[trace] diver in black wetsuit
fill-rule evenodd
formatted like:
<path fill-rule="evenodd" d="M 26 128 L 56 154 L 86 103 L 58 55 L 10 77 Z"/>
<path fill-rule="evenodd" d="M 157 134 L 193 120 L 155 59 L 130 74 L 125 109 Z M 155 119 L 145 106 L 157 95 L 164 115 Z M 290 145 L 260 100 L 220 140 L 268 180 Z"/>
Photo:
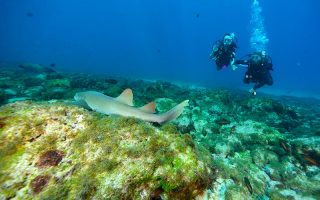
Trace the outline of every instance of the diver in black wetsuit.
<path fill-rule="evenodd" d="M 235 56 L 235 52 L 237 47 L 235 40 L 235 34 L 233 33 L 228 33 L 224 35 L 223 40 L 218 40 L 213 47 L 212 51 L 209 58 L 215 60 L 216 66 L 217 66 L 217 70 L 220 70 L 227 67 L 229 65 L 231 65 L 233 70 L 237 69 L 235 65 L 233 65 Z"/>
<path fill-rule="evenodd" d="M 273 70 L 273 66 L 272 61 L 270 56 L 266 55 L 266 51 L 262 51 L 260 52 L 255 52 L 251 54 L 249 54 L 249 59 L 245 60 L 237 60 L 233 63 L 236 65 L 240 64 L 241 65 L 246 65 L 248 66 L 244 79 L 244 83 L 248 84 L 252 82 L 255 83 L 254 87 L 248 91 L 254 95 L 256 95 L 256 90 L 261 87 L 265 85 L 271 85 L 273 84 L 273 80 L 269 70 Z"/>

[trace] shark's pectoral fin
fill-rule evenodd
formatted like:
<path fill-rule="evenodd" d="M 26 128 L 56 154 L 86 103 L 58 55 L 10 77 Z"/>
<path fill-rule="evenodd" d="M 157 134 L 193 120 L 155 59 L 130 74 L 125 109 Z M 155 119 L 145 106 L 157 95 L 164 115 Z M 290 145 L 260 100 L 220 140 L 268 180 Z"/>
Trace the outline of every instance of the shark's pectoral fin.
<path fill-rule="evenodd" d="M 115 99 L 120 102 L 128 105 L 133 106 L 133 94 L 131 89 L 129 88 L 126 89 L 116 98 Z"/>
<path fill-rule="evenodd" d="M 156 106 L 155 102 L 151 102 L 139 108 L 140 109 L 146 112 L 151 113 L 155 113 L 155 110 Z"/>

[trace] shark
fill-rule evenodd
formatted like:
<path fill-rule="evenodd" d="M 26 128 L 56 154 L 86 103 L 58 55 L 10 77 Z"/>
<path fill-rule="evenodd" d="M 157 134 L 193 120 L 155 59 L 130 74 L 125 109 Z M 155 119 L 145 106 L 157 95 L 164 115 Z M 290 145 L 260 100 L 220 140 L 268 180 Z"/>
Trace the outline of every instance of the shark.
<path fill-rule="evenodd" d="M 132 117 L 140 119 L 145 121 L 158 123 L 162 124 L 173 120 L 180 116 L 184 109 L 188 104 L 189 100 L 185 100 L 171 109 L 166 112 L 158 114 L 155 113 L 156 104 L 154 101 L 147 104 L 141 107 L 134 107 L 133 102 L 133 93 L 131 89 L 127 88 L 117 97 L 111 97 L 99 92 L 95 91 L 88 91 L 76 93 L 74 97 L 75 101 L 81 105 L 92 110 L 103 114 L 110 115 L 118 115 L 126 117 Z"/>
<path fill-rule="evenodd" d="M 24 71 L 32 73 L 55 73 L 56 71 L 50 68 L 40 64 L 24 63 L 25 64 L 20 64 L 18 67 L 23 69 Z"/>

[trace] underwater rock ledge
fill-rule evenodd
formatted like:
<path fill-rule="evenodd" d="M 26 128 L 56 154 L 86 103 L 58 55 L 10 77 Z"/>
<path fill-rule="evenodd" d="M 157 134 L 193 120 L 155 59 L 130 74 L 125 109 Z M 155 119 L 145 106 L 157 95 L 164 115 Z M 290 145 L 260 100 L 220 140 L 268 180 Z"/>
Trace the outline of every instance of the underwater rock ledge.
<path fill-rule="evenodd" d="M 177 129 L 170 124 L 157 128 L 148 123 L 132 118 L 126 118 L 100 115 L 75 106 L 57 102 L 55 103 L 24 101 L 5 105 L 0 108 L 0 199 L 85 199 L 89 198 L 104 199 L 161 199 L 193 199 L 203 195 L 214 178 L 210 153 L 193 142 L 190 136 L 178 134 Z"/>

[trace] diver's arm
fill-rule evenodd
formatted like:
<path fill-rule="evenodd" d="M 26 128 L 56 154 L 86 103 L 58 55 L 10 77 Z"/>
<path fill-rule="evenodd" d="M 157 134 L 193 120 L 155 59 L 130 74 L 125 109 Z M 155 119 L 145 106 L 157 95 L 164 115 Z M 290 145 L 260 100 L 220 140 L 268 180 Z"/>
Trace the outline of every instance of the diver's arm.
<path fill-rule="evenodd" d="M 216 51 L 214 48 L 213 49 L 210 54 L 209 57 L 210 59 L 214 59 L 215 57 L 215 55 L 214 55 Z"/>
<path fill-rule="evenodd" d="M 234 63 L 234 65 L 249 65 L 249 61 L 247 60 L 235 60 Z"/>
<path fill-rule="evenodd" d="M 221 45 L 221 41 L 218 40 L 218 42 L 217 40 L 213 46 L 212 50 L 209 57 L 211 59 L 216 59 L 218 50 L 219 50 L 219 46 Z"/>

